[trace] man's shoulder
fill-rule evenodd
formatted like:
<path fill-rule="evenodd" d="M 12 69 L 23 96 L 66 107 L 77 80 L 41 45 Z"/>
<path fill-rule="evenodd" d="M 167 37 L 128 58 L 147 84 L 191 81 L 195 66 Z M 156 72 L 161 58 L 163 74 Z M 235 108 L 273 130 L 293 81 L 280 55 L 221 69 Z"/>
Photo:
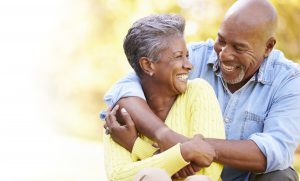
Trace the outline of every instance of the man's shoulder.
<path fill-rule="evenodd" d="M 269 69 L 273 69 L 274 74 L 296 75 L 299 74 L 300 76 L 300 68 L 299 64 L 285 57 L 285 55 L 279 50 L 274 49 L 270 55 L 271 66 L 269 66 Z"/>
<path fill-rule="evenodd" d="M 284 54 L 281 51 L 277 50 L 273 50 L 270 54 L 268 59 L 267 60 L 266 64 L 267 64 L 265 69 L 264 72 L 264 80 L 275 86 L 279 86 L 280 87 L 285 84 L 296 79 L 300 84 L 300 68 L 299 64 L 286 58 Z"/>
<path fill-rule="evenodd" d="M 214 41 L 211 39 L 209 39 L 205 41 L 193 42 L 188 43 L 188 45 L 187 45 L 189 50 L 192 51 L 196 51 L 204 48 L 207 49 L 212 49 L 214 44 Z"/>

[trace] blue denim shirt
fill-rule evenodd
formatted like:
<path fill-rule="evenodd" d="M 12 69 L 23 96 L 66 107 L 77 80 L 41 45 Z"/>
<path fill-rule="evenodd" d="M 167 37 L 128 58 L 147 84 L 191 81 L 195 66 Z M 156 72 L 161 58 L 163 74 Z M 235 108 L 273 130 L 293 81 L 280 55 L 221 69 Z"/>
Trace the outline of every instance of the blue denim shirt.
<path fill-rule="evenodd" d="M 266 172 L 285 169 L 291 165 L 293 161 L 294 152 L 300 139 L 300 70 L 298 65 L 288 60 L 284 57 L 283 53 L 277 50 L 273 50 L 268 57 L 264 60 L 259 69 L 247 83 L 241 88 L 232 94 L 223 82 L 218 64 L 218 59 L 213 47 L 214 42 L 211 40 L 204 42 L 190 43 L 189 50 L 190 60 L 194 66 L 189 76 L 190 79 L 200 77 L 208 81 L 214 89 L 221 107 L 225 126 L 226 138 L 229 140 L 245 140 L 250 139 L 254 141 L 258 146 L 267 159 L 267 167 Z M 133 72 L 116 84 L 107 93 L 104 99 L 108 105 L 114 105 L 121 97 L 134 96 L 138 96 L 145 99 L 138 78 Z M 225 166 L 222 173 L 222 181 L 243 180 L 247 180 L 249 172 L 239 170 Z"/>

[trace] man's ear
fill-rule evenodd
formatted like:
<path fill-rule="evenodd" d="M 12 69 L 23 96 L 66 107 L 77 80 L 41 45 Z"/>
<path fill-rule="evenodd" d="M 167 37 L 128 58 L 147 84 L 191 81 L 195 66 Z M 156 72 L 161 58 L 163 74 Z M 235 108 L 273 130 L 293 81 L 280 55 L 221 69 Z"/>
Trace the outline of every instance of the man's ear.
<path fill-rule="evenodd" d="M 143 73 L 144 73 L 151 76 L 154 74 L 154 70 L 155 68 L 152 61 L 149 58 L 145 57 L 141 57 L 139 60 L 139 62 L 140 66 L 143 71 Z"/>
<path fill-rule="evenodd" d="M 276 43 L 276 41 L 275 37 L 270 37 L 272 38 L 269 38 L 266 44 L 265 53 L 264 52 L 264 57 L 267 57 L 273 49 Z"/>

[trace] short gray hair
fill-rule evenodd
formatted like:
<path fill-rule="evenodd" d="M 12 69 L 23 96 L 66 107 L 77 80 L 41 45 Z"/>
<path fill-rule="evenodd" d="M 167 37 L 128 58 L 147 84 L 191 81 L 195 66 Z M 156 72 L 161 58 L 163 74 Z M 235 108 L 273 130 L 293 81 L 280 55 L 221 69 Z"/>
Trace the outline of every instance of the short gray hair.
<path fill-rule="evenodd" d="M 173 14 L 155 14 L 140 19 L 136 21 L 128 31 L 123 44 L 123 48 L 129 63 L 133 69 L 134 69 L 138 76 L 141 76 L 142 70 L 139 64 L 139 59 L 142 57 L 146 57 L 154 61 L 158 61 L 160 56 L 160 52 L 168 46 L 166 39 L 170 37 L 175 35 L 179 36 L 183 36 L 184 32 L 185 25 L 185 21 L 183 17 L 179 15 Z"/>

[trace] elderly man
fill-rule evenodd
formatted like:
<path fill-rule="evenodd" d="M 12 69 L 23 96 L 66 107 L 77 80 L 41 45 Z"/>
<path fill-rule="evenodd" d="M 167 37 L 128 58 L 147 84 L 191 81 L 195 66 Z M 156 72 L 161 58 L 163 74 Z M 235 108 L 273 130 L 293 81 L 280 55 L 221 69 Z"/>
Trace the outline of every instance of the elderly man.
<path fill-rule="evenodd" d="M 277 21 L 277 13 L 273 6 L 266 0 L 239 0 L 229 8 L 221 24 L 216 41 L 209 40 L 205 42 L 192 43 L 189 47 L 190 60 L 194 67 L 189 76 L 190 79 L 200 77 L 208 81 L 213 87 L 221 107 L 225 126 L 226 140 L 207 138 L 202 138 L 214 149 L 206 149 L 204 145 L 202 150 L 198 150 L 203 153 L 203 158 L 211 156 L 213 161 L 224 165 L 222 176 L 223 181 L 242 180 L 298 180 L 297 174 L 291 167 L 294 152 L 300 139 L 300 70 L 298 66 L 284 57 L 283 53 L 273 48 L 276 43 L 275 32 Z M 119 82 L 106 94 L 105 99 L 109 105 L 115 105 L 116 103 L 125 108 L 133 120 L 138 131 L 156 141 L 161 149 L 165 150 L 179 142 L 184 142 L 188 139 L 172 131 L 157 117 L 152 113 L 144 99 L 143 92 L 136 75 L 131 74 Z M 206 166 L 206 162 L 198 166 Z"/>

